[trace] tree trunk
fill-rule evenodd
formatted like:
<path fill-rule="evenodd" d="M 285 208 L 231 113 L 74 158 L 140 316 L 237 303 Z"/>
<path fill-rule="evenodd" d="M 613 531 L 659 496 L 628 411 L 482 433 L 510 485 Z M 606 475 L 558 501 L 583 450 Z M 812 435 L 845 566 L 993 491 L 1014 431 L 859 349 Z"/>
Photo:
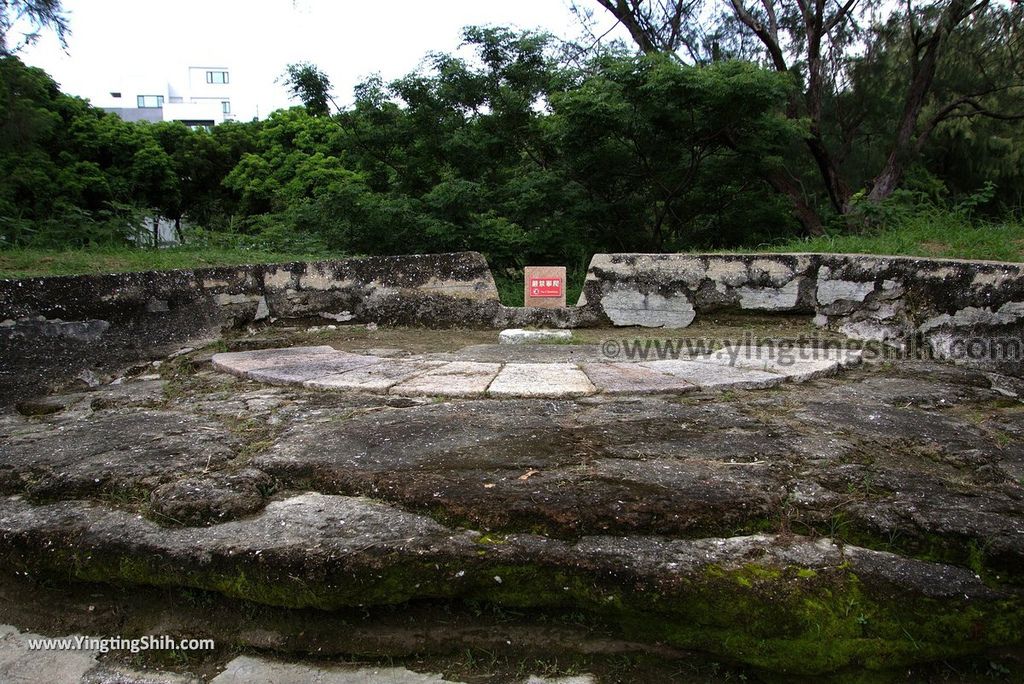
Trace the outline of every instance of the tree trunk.
<path fill-rule="evenodd" d="M 849 202 L 850 193 L 847 185 L 841 176 L 838 166 L 824 141 L 821 128 L 823 112 L 824 83 L 823 76 L 824 65 L 821 50 L 822 37 L 825 33 L 824 24 L 824 3 L 817 3 L 812 12 L 808 11 L 805 15 L 807 51 L 808 86 L 806 94 L 807 115 L 810 121 L 810 133 L 805 142 L 817 166 L 831 204 L 838 213 L 845 213 Z M 789 118 L 797 118 L 791 114 Z"/>
<path fill-rule="evenodd" d="M 817 124 L 812 123 L 811 136 L 804 140 L 817 165 L 831 203 L 838 213 L 844 213 L 848 210 L 851 193 L 847 184 L 843 179 L 835 162 L 824 142 Z"/>
<path fill-rule="evenodd" d="M 627 30 L 634 41 L 644 54 L 652 54 L 658 52 L 659 48 L 653 43 L 653 36 L 649 36 L 640 25 L 634 13 L 634 8 L 629 7 L 623 0 L 598 0 L 598 3 L 611 13 Z"/>
<path fill-rule="evenodd" d="M 159 248 L 159 216 L 154 216 L 153 221 L 152 228 L 153 248 Z"/>
<path fill-rule="evenodd" d="M 883 169 L 874 180 L 868 199 L 876 202 L 889 198 L 900 182 L 907 166 L 914 156 L 918 147 L 915 135 L 919 117 L 933 82 L 942 42 L 967 16 L 988 4 L 984 1 L 970 7 L 964 0 L 951 0 L 923 46 L 923 53 L 919 53 L 922 43 L 916 43 L 912 78 L 906 94 L 905 103 L 895 138 Z"/>
<path fill-rule="evenodd" d="M 908 91 L 896 135 L 883 169 L 874 180 L 868 199 L 876 202 L 889 198 L 900 182 L 907 165 L 913 155 L 917 122 L 935 73 L 939 39 L 937 35 L 930 43 L 917 69 Z"/>
<path fill-rule="evenodd" d="M 790 179 L 781 171 L 775 171 L 768 174 L 767 179 L 768 183 L 775 191 L 785 195 L 789 198 L 792 204 L 794 213 L 801 225 L 806 236 L 818 236 L 824 234 L 824 228 L 817 212 L 807 201 L 798 185 Z"/>

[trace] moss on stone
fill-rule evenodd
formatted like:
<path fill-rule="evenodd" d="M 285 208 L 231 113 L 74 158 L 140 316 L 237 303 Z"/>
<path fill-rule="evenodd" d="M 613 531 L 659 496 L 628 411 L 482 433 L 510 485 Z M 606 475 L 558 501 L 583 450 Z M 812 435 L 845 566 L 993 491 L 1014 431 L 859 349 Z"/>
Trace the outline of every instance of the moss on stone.
<path fill-rule="evenodd" d="M 978 652 L 993 646 L 1020 643 L 1024 635 L 1024 611 L 1018 598 L 975 604 L 965 600 L 937 600 L 867 589 L 847 565 L 815 570 L 797 566 L 780 567 L 752 562 L 738 567 L 708 566 L 701 572 L 653 583 L 628 576 L 595 576 L 576 568 L 528 563 L 499 562 L 489 557 L 444 561 L 417 559 L 378 563 L 365 558 L 331 567 L 306 568 L 302 580 L 279 559 L 217 560 L 185 569 L 171 566 L 154 557 L 91 554 L 67 555 L 58 552 L 31 562 L 80 580 L 199 588 L 258 603 L 289 608 L 314 607 L 328 610 L 352 606 L 399 604 L 415 599 L 476 600 L 514 609 L 572 609 L 617 626 L 630 638 L 667 643 L 680 648 L 698 650 L 774 672 L 805 675 L 839 671 L 850 667 L 878 670 Z"/>

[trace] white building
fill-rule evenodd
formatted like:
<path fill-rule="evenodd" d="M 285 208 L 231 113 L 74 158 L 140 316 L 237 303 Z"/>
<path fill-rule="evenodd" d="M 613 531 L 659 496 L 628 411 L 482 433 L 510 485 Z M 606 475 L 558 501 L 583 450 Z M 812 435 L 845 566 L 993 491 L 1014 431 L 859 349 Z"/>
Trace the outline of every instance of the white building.
<path fill-rule="evenodd" d="M 172 81 L 134 77 L 121 77 L 116 85 L 108 91 L 90 99 L 94 105 L 116 114 L 129 121 L 180 121 L 190 126 L 212 126 L 234 118 L 232 108 L 230 68 L 213 64 L 212 66 L 190 66 L 180 80 Z"/>

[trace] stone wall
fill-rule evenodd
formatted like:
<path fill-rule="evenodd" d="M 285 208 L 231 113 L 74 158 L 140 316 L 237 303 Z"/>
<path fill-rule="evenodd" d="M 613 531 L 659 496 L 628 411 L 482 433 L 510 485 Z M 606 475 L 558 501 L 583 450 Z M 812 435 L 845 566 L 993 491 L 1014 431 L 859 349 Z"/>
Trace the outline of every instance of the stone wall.
<path fill-rule="evenodd" d="M 873 340 L 897 347 L 921 346 L 944 358 L 952 358 L 1021 374 L 1020 348 L 1024 343 L 1024 264 L 856 255 L 805 254 L 743 255 L 610 254 L 593 256 L 578 306 L 590 311 L 590 317 L 616 325 L 639 325 L 672 328 L 685 327 L 702 314 L 726 310 L 807 314 L 820 326 L 860 340 Z M 959 358 L 966 355 L 986 358 Z"/>
<path fill-rule="evenodd" d="M 324 262 L 245 266 L 128 274 L 72 276 L 0 281 L 0 403 L 44 391 L 88 369 L 101 369 L 156 357 L 199 340 L 213 339 L 227 327 L 285 319 L 441 327 L 583 327 L 607 324 L 683 328 L 706 313 L 726 310 L 804 314 L 820 325 L 858 339 L 878 340 L 895 346 L 918 342 L 942 356 L 955 358 L 965 341 L 1024 345 L 1024 273 L 1020 264 L 847 255 L 795 254 L 765 255 L 594 255 L 578 306 L 557 309 L 526 309 L 501 306 L 486 260 L 476 252 L 451 254 L 378 257 Z M 982 365 L 1024 376 L 1019 355 L 1007 362 L 1004 356 Z"/>
<path fill-rule="evenodd" d="M 103 369 L 158 356 L 193 342 L 217 337 L 224 328 L 280 319 L 311 318 L 327 324 L 335 322 L 372 322 L 384 325 L 492 326 L 496 319 L 516 318 L 501 307 L 488 265 L 479 253 L 378 257 L 325 262 L 260 265 L 124 274 L 68 276 L 0 281 L 0 402 L 45 391 L 47 386 L 66 381 L 86 369 Z"/>

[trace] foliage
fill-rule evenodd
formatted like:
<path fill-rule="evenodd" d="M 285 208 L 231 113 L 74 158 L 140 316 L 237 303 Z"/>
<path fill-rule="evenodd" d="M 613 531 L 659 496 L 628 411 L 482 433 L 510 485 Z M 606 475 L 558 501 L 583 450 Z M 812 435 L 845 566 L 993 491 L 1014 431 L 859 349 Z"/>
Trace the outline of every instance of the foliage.
<path fill-rule="evenodd" d="M 223 183 L 238 196 L 244 230 L 264 236 L 273 247 L 325 249 L 370 253 L 472 249 L 484 252 L 498 267 L 525 265 L 527 261 L 585 262 L 594 250 L 654 250 L 746 238 L 740 222 L 755 221 L 764 237 L 787 233 L 788 217 L 767 187 L 756 178 L 742 178 L 744 169 L 775 162 L 793 128 L 779 115 L 790 84 L 787 79 L 738 62 L 697 70 L 660 57 L 602 56 L 589 74 L 558 67 L 552 60 L 549 36 L 494 29 L 469 29 L 464 36 L 477 55 L 475 62 L 448 55 L 432 55 L 429 71 L 415 73 L 388 85 L 372 79 L 357 88 L 355 107 L 332 118 L 312 116 L 309 107 L 273 113 L 256 138 L 256 149 L 234 168 Z"/>
<path fill-rule="evenodd" d="M 975 14 L 952 38 L 958 51 L 946 51 L 919 118 L 935 124 L 889 199 L 868 201 L 870 177 L 887 156 L 886 136 L 903 105 L 901 70 L 910 58 L 897 22 L 874 27 L 864 52 L 844 62 L 845 87 L 826 87 L 816 119 L 793 104 L 806 95 L 806 68 L 765 69 L 748 60 L 721 58 L 756 55 L 718 32 L 715 56 L 693 67 L 658 48 L 639 55 L 619 49 L 592 52 L 585 58 L 547 35 L 492 27 L 466 29 L 459 54 L 430 54 L 421 69 L 389 84 L 373 77 L 356 87 L 354 105 L 331 114 L 330 79 L 312 64 L 290 64 L 284 82 L 305 105 L 272 113 L 266 121 L 221 124 L 210 130 L 193 130 L 179 123 L 128 123 L 61 92 L 49 76 L 11 56 L 0 57 L 0 246 L 41 249 L 90 248 L 113 250 L 136 244 L 140 225 L 158 215 L 175 222 L 189 247 L 295 254 L 378 254 L 478 250 L 503 274 L 530 264 L 560 263 L 581 274 L 593 252 L 709 250 L 784 242 L 801 233 L 810 214 L 831 236 L 859 232 L 862 238 L 929 223 L 951 229 L 991 221 L 1021 208 L 1023 126 L 1011 117 L 980 115 L 1015 106 L 1014 74 L 1004 74 L 1018 44 L 998 37 L 1020 33 L 996 12 Z M 842 200 L 843 212 L 828 212 L 825 192 L 812 190 L 819 167 L 805 157 L 809 136 L 839 153 L 836 166 L 857 190 Z M 700 34 L 680 34 L 676 43 L 700 53 Z M 792 203 L 793 193 L 808 198 L 804 210 Z M 984 93 L 964 98 L 971 83 Z"/>
<path fill-rule="evenodd" d="M 66 39 L 70 31 L 67 19 L 64 13 L 61 0 L 0 0 L 0 56 L 17 53 L 24 46 L 35 43 L 44 29 L 52 30 L 56 35 L 62 47 L 67 47 Z M 25 22 L 30 31 L 22 35 L 20 42 L 11 44 L 11 33 L 17 21 Z"/>
<path fill-rule="evenodd" d="M 994 0 L 927 0 L 887 3 L 871 0 L 808 3 L 796 0 L 689 0 L 669 3 L 658 0 L 591 0 L 612 15 L 627 29 L 638 50 L 708 64 L 729 57 L 756 61 L 776 71 L 791 74 L 798 85 L 786 109 L 789 118 L 806 122 L 802 148 L 786 156 L 785 172 L 771 178 L 774 189 L 788 198 L 807 233 L 819 233 L 830 214 L 857 214 L 851 199 L 858 193 L 871 202 L 882 202 L 899 189 L 909 168 L 923 157 L 939 164 L 942 148 L 933 144 L 933 137 L 944 137 L 951 127 L 974 131 L 995 128 L 1006 136 L 991 146 L 981 163 L 1013 158 L 1019 147 L 1024 107 L 1024 4 Z M 957 185 L 957 191 L 994 178 L 972 174 L 970 185 Z M 949 160 L 961 166 L 974 166 L 968 158 Z M 576 5 L 578 15 L 587 20 L 586 6 Z M 855 215 L 846 222 L 855 227 Z M 982 139 L 971 143 L 984 148 Z"/>
<path fill-rule="evenodd" d="M 785 143 L 798 132 L 780 114 L 790 86 L 789 80 L 742 62 L 723 62 L 701 69 L 684 67 L 662 55 L 630 59 L 606 59 L 598 74 L 553 100 L 555 117 L 552 122 L 562 153 L 560 163 L 568 180 L 586 189 L 588 197 L 580 206 L 585 222 L 603 232 L 597 238 L 609 246 L 619 239 L 627 250 L 674 251 L 692 245 L 731 243 L 790 232 L 785 208 L 777 203 L 760 170 L 778 162 Z M 630 226 L 645 227 L 641 234 Z"/>
<path fill-rule="evenodd" d="M 329 77 L 313 64 L 306 62 L 300 62 L 287 65 L 281 80 L 286 86 L 291 96 L 300 100 L 312 116 L 325 116 L 330 113 L 331 87 Z"/>
<path fill-rule="evenodd" d="M 222 180 L 251 144 L 251 138 L 261 125 L 226 123 L 210 131 L 190 129 L 179 123 L 130 123 L 90 106 L 86 101 L 62 94 L 52 79 L 41 70 L 23 65 L 16 56 L 0 57 L 0 245 L 83 246 L 131 242 L 144 212 L 180 220 L 187 212 L 193 220 L 213 224 L 231 214 L 236 200 L 220 185 Z"/>

